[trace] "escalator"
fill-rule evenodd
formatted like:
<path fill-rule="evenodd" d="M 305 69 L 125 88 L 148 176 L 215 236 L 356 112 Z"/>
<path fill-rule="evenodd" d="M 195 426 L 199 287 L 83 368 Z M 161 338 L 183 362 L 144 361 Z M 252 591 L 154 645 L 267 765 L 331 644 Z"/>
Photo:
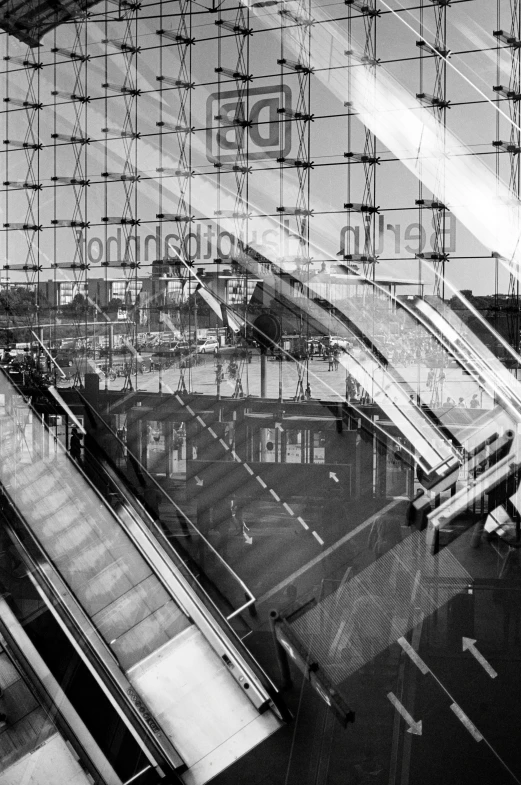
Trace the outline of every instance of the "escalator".
<path fill-rule="evenodd" d="M 151 535 L 131 497 L 123 498 L 114 510 L 62 449 L 50 460 L 44 449 L 45 425 L 4 377 L 0 377 L 0 393 L 4 394 L 5 409 L 0 415 L 0 477 L 13 540 L 33 582 L 65 634 L 145 752 L 152 767 L 190 785 L 200 785 L 280 727 L 282 719 L 275 688 L 259 673 L 196 593 Z"/>
<path fill-rule="evenodd" d="M 113 525 L 113 518 L 94 489 L 87 486 L 82 477 L 73 467 L 63 466 L 58 469 L 42 462 L 16 468 L 17 491 L 13 500 L 49 558 L 65 581 L 103 639 L 110 648 L 122 668 L 127 670 L 191 625 L 189 620 L 166 590 L 138 550 L 130 546 L 128 538 L 122 529 Z M 7 480 L 15 481 L 14 475 L 6 473 Z"/>
<path fill-rule="evenodd" d="M 89 775 L 85 782 L 93 782 L 97 785 L 157 785 L 165 779 L 150 765 L 147 757 L 48 610 L 43 605 L 30 613 L 24 612 L 27 602 L 20 594 L 30 595 L 30 582 L 27 577 L 17 583 L 26 583 L 25 591 L 16 591 L 14 584 L 9 584 L 14 593 L 0 600 L 0 680 L 4 689 L 3 708 L 7 713 L 7 725 L 0 737 L 1 757 L 0 782 L 24 781 L 37 753 L 39 767 L 47 767 L 49 759 L 56 768 L 52 782 L 67 784 L 67 772 L 71 773 L 71 767 L 64 741 L 69 745 L 84 772 Z M 50 775 L 44 771 L 33 781 L 47 785 Z M 46 749 L 49 739 L 53 743 Z"/>

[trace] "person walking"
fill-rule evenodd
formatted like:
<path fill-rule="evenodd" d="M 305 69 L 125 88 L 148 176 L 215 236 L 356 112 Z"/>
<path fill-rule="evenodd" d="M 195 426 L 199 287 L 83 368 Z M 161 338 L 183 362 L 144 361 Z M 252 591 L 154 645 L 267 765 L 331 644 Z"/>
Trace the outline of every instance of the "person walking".
<path fill-rule="evenodd" d="M 69 446 L 69 452 L 72 459 L 78 463 L 80 462 L 81 458 L 81 437 L 77 428 L 75 426 L 72 428 Z"/>
<path fill-rule="evenodd" d="M 230 501 L 230 513 L 231 517 L 235 530 L 235 534 L 240 534 L 242 530 L 241 524 L 238 519 L 238 504 L 236 499 L 233 496 Z"/>
<path fill-rule="evenodd" d="M 253 537 L 250 534 L 250 529 L 246 524 L 244 519 L 243 506 L 233 497 L 230 503 L 231 515 L 236 531 L 236 534 L 242 534 L 245 545 L 252 545 L 253 541 Z"/>
<path fill-rule="evenodd" d="M 346 373 L 345 388 L 345 396 L 347 403 L 351 400 L 353 389 L 351 378 L 349 373 Z"/>

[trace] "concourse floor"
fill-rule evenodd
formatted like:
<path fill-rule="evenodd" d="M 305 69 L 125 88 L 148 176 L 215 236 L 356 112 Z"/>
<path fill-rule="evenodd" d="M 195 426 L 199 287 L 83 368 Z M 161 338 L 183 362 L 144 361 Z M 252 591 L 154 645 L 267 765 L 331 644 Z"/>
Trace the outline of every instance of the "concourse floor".
<path fill-rule="evenodd" d="M 319 356 L 310 359 L 308 370 L 303 364 L 292 361 L 279 362 L 272 358 L 268 358 L 267 369 L 267 397 L 277 399 L 280 387 L 285 400 L 302 399 L 309 383 L 312 399 L 323 400 L 346 399 L 346 369 L 340 365 L 337 370 L 329 370 L 329 363 Z M 215 361 L 211 355 L 201 355 L 198 364 L 186 369 L 173 367 L 162 372 L 161 381 L 163 392 L 175 392 L 184 384 L 189 392 L 215 394 L 217 390 Z M 457 404 L 461 397 L 468 408 L 474 393 L 479 393 L 478 385 L 458 368 L 448 368 L 444 371 L 446 379 L 436 392 L 442 402 L 451 397 Z M 396 370 L 414 394 L 419 394 L 426 403 L 432 403 L 433 392 L 428 383 L 429 368 L 424 364 L 398 365 Z M 238 374 L 240 376 L 242 395 L 260 396 L 260 356 L 254 353 L 250 364 L 245 361 L 239 363 Z M 134 389 L 155 392 L 159 391 L 160 375 L 155 371 L 151 373 L 135 374 L 131 377 Z M 228 369 L 229 362 L 225 356 L 223 363 L 224 381 L 219 385 L 222 397 L 233 397 L 237 390 L 237 377 L 230 376 Z M 115 390 L 123 389 L 125 382 L 123 378 L 118 377 L 113 381 L 100 379 L 100 387 Z M 480 408 L 491 408 L 493 402 L 484 394 L 480 400 Z M 299 384 L 299 368 L 301 372 L 302 387 Z M 63 386 L 69 385 L 64 381 Z"/>

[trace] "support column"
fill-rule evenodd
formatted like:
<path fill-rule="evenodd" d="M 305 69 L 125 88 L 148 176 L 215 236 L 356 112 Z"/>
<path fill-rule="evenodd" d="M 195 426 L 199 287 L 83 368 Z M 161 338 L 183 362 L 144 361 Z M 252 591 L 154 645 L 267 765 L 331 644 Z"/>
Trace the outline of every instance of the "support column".
<path fill-rule="evenodd" d="M 262 350 L 260 356 L 260 364 L 261 380 L 260 394 L 261 398 L 267 398 L 267 354 L 265 350 Z"/>

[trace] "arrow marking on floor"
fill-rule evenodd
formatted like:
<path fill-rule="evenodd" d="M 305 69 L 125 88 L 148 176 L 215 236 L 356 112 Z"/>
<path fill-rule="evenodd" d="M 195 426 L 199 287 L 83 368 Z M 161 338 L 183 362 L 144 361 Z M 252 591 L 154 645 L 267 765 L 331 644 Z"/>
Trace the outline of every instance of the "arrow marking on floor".
<path fill-rule="evenodd" d="M 407 732 L 416 735 L 422 735 L 422 720 L 416 722 L 402 704 L 392 692 L 388 692 L 387 696 L 390 701 L 409 726 Z"/>
<path fill-rule="evenodd" d="M 435 680 L 451 701 L 450 708 L 467 730 L 472 736 L 476 742 L 484 741 L 485 743 L 501 764 L 509 773 L 515 782 L 521 785 L 521 782 L 487 739 L 485 738 L 459 705 L 455 701 L 452 695 L 439 679 L 425 663 L 405 638 L 401 637 L 397 642 L 417 666 L 423 674 L 429 673 Z M 462 639 L 469 641 L 469 648 L 476 642 L 472 639 Z"/>
<path fill-rule="evenodd" d="M 464 637 L 462 639 L 462 651 L 469 651 L 485 670 L 491 678 L 496 678 L 498 674 L 492 667 L 482 654 L 478 650 L 475 645 L 477 640 L 465 637 Z"/>
<path fill-rule="evenodd" d="M 332 472 L 329 472 L 329 478 L 334 480 L 334 481 L 338 483 L 339 481 L 337 476 L 336 473 Z"/>

